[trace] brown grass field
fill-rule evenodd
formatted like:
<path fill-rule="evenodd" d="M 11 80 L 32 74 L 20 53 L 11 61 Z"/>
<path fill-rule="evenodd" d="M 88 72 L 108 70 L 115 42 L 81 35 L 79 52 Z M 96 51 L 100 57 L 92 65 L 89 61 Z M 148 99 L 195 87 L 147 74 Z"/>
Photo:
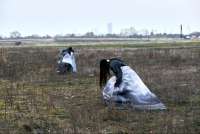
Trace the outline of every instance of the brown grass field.
<path fill-rule="evenodd" d="M 148 48 L 143 47 L 139 48 L 118 46 L 112 47 L 89 47 L 79 46 L 75 47 L 78 70 L 77 74 L 58 75 L 55 70 L 57 57 L 60 47 L 55 47 L 19 47 L 0 48 L 0 134 L 72 134 L 137 134 L 196 134 L 200 133 L 200 47 L 187 47 L 175 48 L 171 47 L 165 48 L 154 47 Z M 110 58 L 112 57 L 118 57 L 122 59 L 137 72 L 145 83 L 166 105 L 169 110 L 163 111 L 137 111 L 133 109 L 126 109 L 122 110 L 111 107 L 106 107 L 103 103 L 101 96 L 101 90 L 98 85 L 99 81 L 99 60 L 102 58 Z"/>

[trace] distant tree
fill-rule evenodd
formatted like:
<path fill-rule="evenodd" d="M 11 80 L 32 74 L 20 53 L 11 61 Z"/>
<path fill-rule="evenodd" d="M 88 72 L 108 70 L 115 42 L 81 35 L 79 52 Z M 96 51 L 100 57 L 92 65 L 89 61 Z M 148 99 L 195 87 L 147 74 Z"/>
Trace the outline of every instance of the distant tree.
<path fill-rule="evenodd" d="M 146 29 L 142 29 L 141 31 L 141 35 L 145 38 L 149 39 L 149 31 Z"/>
<path fill-rule="evenodd" d="M 44 36 L 42 37 L 48 39 L 53 38 L 51 36 L 47 34 L 48 35 Z"/>
<path fill-rule="evenodd" d="M 53 37 L 56 38 L 62 38 L 64 36 L 60 34 L 57 34 Z"/>
<path fill-rule="evenodd" d="M 21 33 L 17 31 L 14 31 L 10 33 L 10 38 L 15 38 L 13 39 L 20 38 L 21 37 Z"/>
<path fill-rule="evenodd" d="M 149 31 L 146 29 L 144 29 L 144 35 L 147 37 L 149 35 Z"/>
<path fill-rule="evenodd" d="M 150 34 L 151 36 L 155 36 L 154 35 L 153 29 Z"/>
<path fill-rule="evenodd" d="M 130 27 L 129 29 L 130 35 L 137 35 L 137 32 L 135 28 L 134 27 Z"/>
<path fill-rule="evenodd" d="M 71 39 L 72 38 L 77 36 L 76 35 L 72 33 L 73 34 L 70 34 Z"/>
<path fill-rule="evenodd" d="M 117 38 L 120 37 L 116 34 L 106 34 L 105 37 L 108 38 Z"/>
<path fill-rule="evenodd" d="M 57 34 L 53 37 L 56 38 L 72 38 L 76 37 L 76 35 L 72 33 L 71 34 L 67 34 L 63 35 L 61 34 Z M 51 38 L 51 36 L 48 37 Z"/>
<path fill-rule="evenodd" d="M 133 27 L 128 28 L 122 29 L 120 35 L 122 36 L 135 37 L 136 37 L 138 33 L 137 32 L 135 28 Z"/>
<path fill-rule="evenodd" d="M 94 33 L 92 32 L 88 32 L 84 35 L 87 37 L 94 37 Z"/>
<path fill-rule="evenodd" d="M 163 33 L 163 36 L 167 36 L 167 33 Z"/>
<path fill-rule="evenodd" d="M 32 34 L 30 37 L 34 39 L 37 39 L 42 38 L 37 34 Z"/>

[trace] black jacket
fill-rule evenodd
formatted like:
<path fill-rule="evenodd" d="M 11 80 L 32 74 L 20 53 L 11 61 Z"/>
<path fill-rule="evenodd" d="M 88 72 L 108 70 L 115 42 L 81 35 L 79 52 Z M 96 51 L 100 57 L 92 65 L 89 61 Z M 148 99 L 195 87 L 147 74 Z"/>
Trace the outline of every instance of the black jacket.
<path fill-rule="evenodd" d="M 116 58 L 112 58 L 111 60 L 110 58 L 110 68 L 113 72 L 115 75 L 117 79 L 116 80 L 115 87 L 119 87 L 120 83 L 121 85 L 122 79 L 122 72 L 121 68 L 122 66 L 126 66 L 126 64 L 121 60 Z"/>

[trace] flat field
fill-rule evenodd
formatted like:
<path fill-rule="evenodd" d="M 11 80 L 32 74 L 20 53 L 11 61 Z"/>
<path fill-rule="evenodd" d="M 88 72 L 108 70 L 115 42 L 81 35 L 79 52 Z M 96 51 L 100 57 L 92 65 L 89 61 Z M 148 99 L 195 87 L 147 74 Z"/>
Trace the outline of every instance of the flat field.
<path fill-rule="evenodd" d="M 131 134 L 169 134 L 173 133 L 184 134 L 195 134 L 200 133 L 200 43 L 192 42 L 175 44 L 171 43 L 159 44 L 121 45 L 100 45 L 86 46 L 78 45 L 74 46 L 76 55 L 78 70 L 78 74 L 56 75 L 56 62 L 59 50 L 65 46 L 50 46 L 46 47 L 42 45 L 20 47 L 0 47 L 0 133 L 4 134 L 8 133 L 13 134 L 23 133 L 62 134 L 75 133 L 92 134 L 96 133 L 107 134 L 120 134 L 124 133 Z M 169 110 L 163 111 L 137 111 L 133 109 L 126 109 L 122 110 L 111 107 L 106 107 L 103 103 L 101 96 L 101 90 L 98 85 L 99 83 L 99 60 L 102 58 L 110 58 L 113 57 L 119 57 L 137 72 L 144 82 L 166 105 Z"/>

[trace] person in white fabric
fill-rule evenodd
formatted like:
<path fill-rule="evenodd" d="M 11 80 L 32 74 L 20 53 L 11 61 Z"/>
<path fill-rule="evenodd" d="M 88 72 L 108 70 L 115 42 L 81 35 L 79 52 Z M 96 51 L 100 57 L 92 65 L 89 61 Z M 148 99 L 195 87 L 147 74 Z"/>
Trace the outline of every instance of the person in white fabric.
<path fill-rule="evenodd" d="M 57 72 L 61 74 L 63 74 L 67 72 L 77 72 L 76 64 L 75 59 L 74 51 L 71 46 L 70 48 L 69 46 L 69 48 L 62 50 L 62 51 L 59 58 L 58 63 L 58 67 Z"/>
<path fill-rule="evenodd" d="M 143 110 L 153 110 L 157 109 L 162 110 L 166 109 L 165 105 L 161 102 L 155 94 L 150 91 L 140 78 L 135 71 L 128 66 L 121 60 L 116 58 L 111 58 L 113 59 L 102 59 L 100 62 L 100 88 L 104 89 L 103 90 L 102 93 L 104 102 L 108 105 L 113 104 L 117 106 L 129 106 L 136 109 Z M 112 76 L 107 82 L 107 80 L 110 75 L 110 70 L 113 72 L 114 76 Z"/>

